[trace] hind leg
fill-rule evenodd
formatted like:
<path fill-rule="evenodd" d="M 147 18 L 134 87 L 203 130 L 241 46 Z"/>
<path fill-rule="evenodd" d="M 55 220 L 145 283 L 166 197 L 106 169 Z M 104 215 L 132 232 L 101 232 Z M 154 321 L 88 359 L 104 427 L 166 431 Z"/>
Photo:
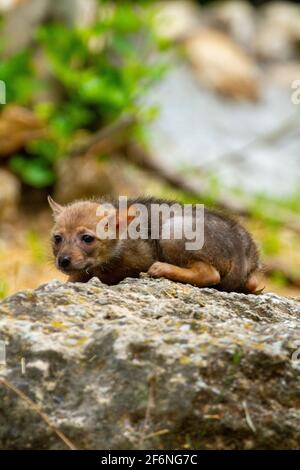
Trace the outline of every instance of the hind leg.
<path fill-rule="evenodd" d="M 150 276 L 157 277 L 163 277 L 175 281 L 196 285 L 199 287 L 207 287 L 218 284 L 220 281 L 220 275 L 218 271 L 212 266 L 203 262 L 192 262 L 188 267 L 184 268 L 173 265 L 168 263 L 156 262 L 149 268 L 148 273 Z"/>
<path fill-rule="evenodd" d="M 256 292 L 259 284 L 259 282 L 256 275 L 255 274 L 251 274 L 247 280 L 245 286 L 245 290 L 250 293 L 252 293 Z"/>

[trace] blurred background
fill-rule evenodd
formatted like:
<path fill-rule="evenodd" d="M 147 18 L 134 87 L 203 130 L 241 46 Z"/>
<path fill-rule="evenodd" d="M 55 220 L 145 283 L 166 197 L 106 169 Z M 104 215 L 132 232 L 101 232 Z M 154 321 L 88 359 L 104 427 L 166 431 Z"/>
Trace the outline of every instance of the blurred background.
<path fill-rule="evenodd" d="M 63 277 L 55 269 L 50 255 L 49 233 L 53 221 L 45 199 L 49 193 L 61 204 L 83 197 L 113 195 L 150 195 L 177 198 L 184 202 L 200 202 L 236 214 L 251 231 L 258 242 L 264 265 L 262 284 L 267 290 L 300 297 L 300 103 L 300 54 L 300 2 L 226 1 L 170 1 L 40 0 L 0 0 L 0 79 L 6 86 L 6 103 L 0 104 L 0 299 L 22 288 L 33 288 L 50 279 Z"/>

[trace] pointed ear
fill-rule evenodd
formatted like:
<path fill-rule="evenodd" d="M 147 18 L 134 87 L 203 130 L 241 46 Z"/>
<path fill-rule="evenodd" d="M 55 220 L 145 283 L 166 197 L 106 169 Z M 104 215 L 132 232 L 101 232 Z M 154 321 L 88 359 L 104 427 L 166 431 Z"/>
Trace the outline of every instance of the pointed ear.
<path fill-rule="evenodd" d="M 63 208 L 64 207 L 60 205 L 53 200 L 49 194 L 48 196 L 48 202 L 53 212 L 54 219 L 55 218 L 62 212 Z"/>

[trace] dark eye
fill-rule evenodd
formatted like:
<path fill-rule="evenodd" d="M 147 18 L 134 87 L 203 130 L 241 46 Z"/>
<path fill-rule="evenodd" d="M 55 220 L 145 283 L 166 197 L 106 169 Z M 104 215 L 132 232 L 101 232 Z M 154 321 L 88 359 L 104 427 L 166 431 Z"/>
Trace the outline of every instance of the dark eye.
<path fill-rule="evenodd" d="M 55 244 L 58 244 L 62 242 L 62 236 L 60 235 L 54 235 L 53 239 Z"/>
<path fill-rule="evenodd" d="M 84 242 L 88 244 L 92 243 L 93 242 L 95 238 L 93 236 L 86 234 L 82 236 L 81 239 Z"/>

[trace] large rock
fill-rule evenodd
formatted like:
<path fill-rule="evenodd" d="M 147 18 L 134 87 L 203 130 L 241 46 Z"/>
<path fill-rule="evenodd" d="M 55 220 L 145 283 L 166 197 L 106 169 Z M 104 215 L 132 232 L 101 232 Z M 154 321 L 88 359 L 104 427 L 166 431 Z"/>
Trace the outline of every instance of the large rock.
<path fill-rule="evenodd" d="M 194 448 L 209 449 L 297 449 L 300 444 L 300 364 L 297 351 L 300 335 L 300 305 L 299 301 L 268 294 L 258 296 L 221 293 L 211 289 L 201 289 L 164 280 L 153 280 L 145 277 L 138 280 L 127 279 L 117 286 L 109 287 L 94 278 L 88 284 L 64 284 L 56 280 L 33 291 L 20 292 L 0 304 L 1 340 L 8 341 L 6 367 L 2 366 L 2 376 L 7 382 L 0 381 L 0 448 L 13 449 L 60 449 L 66 446 L 31 406 L 7 385 L 12 384 L 33 400 L 48 417 L 50 423 L 61 431 L 80 449 Z"/>

